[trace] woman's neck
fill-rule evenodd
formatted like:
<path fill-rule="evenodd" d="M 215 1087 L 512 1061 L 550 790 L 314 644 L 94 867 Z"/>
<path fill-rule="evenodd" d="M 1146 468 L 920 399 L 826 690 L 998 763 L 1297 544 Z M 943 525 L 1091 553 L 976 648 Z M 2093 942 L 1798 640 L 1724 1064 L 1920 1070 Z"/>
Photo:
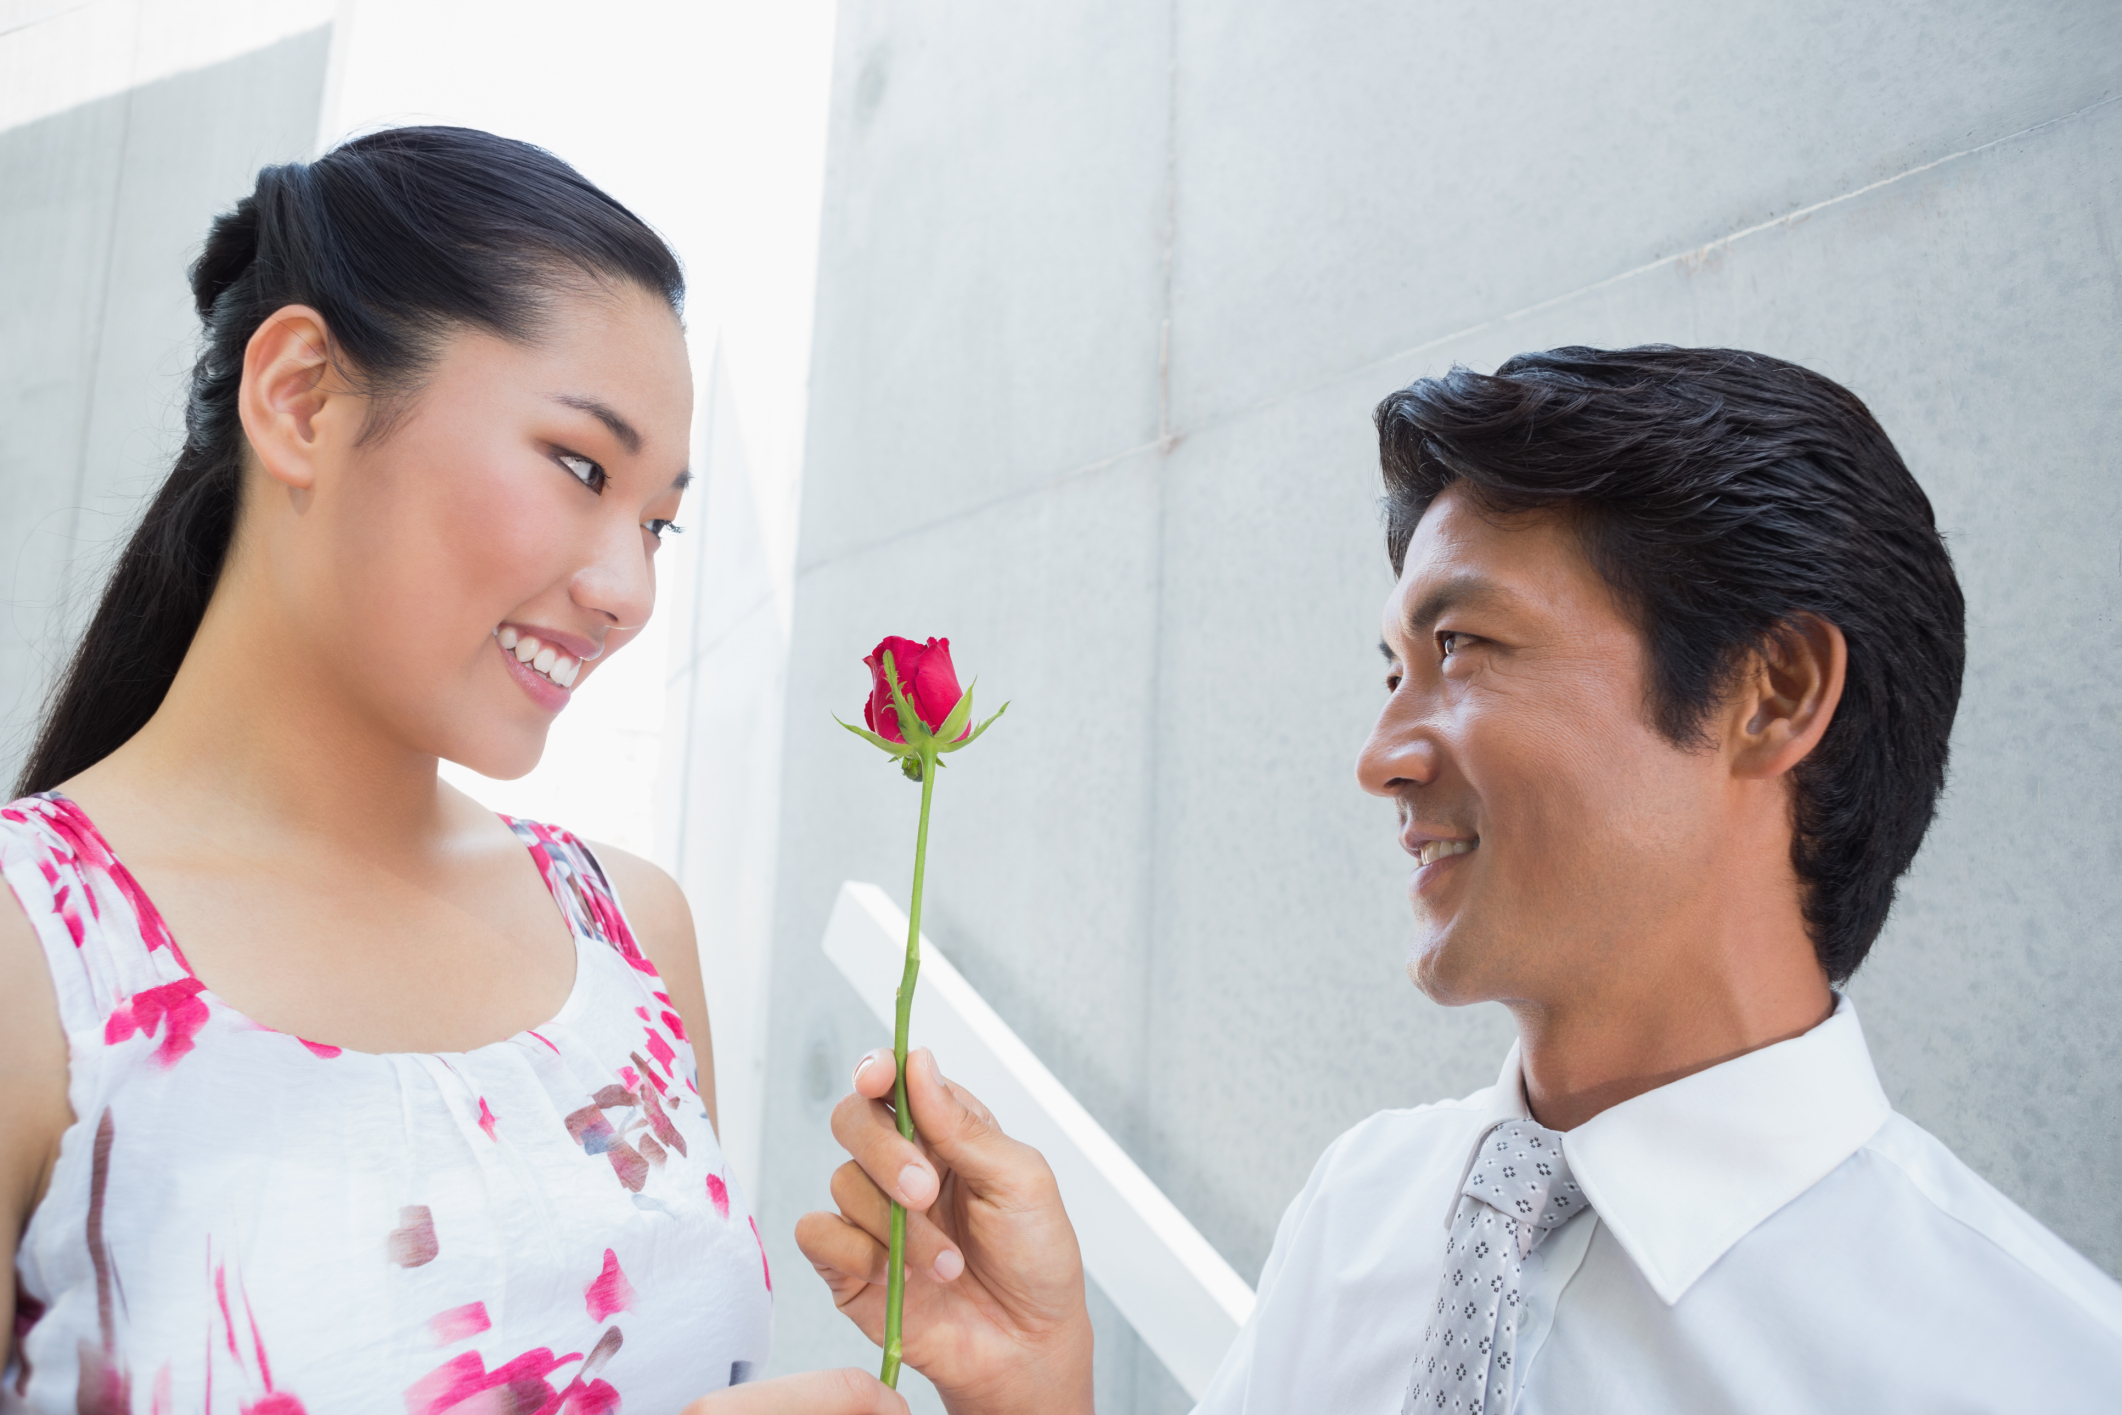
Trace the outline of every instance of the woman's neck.
<path fill-rule="evenodd" d="M 344 667 L 298 633 L 231 555 L 231 563 L 163 702 L 145 727 L 113 754 L 63 787 L 95 815 L 99 805 L 136 817 L 145 810 L 234 848 L 281 849 L 326 837 L 367 854 L 417 850 L 453 828 L 457 795 L 440 784 L 435 757 L 409 746 L 363 711 L 345 685 Z"/>

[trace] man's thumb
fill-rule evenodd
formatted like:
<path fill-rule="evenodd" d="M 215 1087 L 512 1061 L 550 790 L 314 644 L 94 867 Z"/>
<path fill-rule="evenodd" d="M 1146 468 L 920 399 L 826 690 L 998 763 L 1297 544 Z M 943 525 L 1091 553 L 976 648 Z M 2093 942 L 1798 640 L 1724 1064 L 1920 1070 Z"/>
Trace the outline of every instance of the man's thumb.
<path fill-rule="evenodd" d="M 982 1185 L 1023 1182 L 1027 1160 L 1036 1161 L 1043 1177 L 1045 1166 L 1033 1150 L 1006 1136 L 988 1108 L 967 1089 L 945 1079 L 931 1051 L 925 1048 L 909 1053 L 907 1068 L 908 1098 L 919 1134 L 938 1158 L 967 1181 Z"/>

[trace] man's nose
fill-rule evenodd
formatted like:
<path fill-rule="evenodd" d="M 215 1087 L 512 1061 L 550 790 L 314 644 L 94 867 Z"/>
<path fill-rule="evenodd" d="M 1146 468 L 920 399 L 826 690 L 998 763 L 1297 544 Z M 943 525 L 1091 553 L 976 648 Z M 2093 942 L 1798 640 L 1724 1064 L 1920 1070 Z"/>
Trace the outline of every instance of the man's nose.
<path fill-rule="evenodd" d="M 1396 798 L 1406 787 L 1424 785 L 1434 780 L 1437 772 L 1438 749 L 1434 734 L 1411 703 L 1403 702 L 1404 692 L 1387 701 L 1358 757 L 1357 768 L 1358 783 L 1370 794 Z"/>

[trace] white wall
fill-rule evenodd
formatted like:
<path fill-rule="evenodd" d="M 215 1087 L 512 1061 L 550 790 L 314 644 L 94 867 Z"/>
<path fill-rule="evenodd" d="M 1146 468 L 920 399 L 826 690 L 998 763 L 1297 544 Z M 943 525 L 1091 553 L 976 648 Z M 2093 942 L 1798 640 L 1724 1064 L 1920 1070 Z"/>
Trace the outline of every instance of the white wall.
<path fill-rule="evenodd" d="M 2107 1 L 1530 5 L 1086 0 L 1035 8 L 911 0 L 841 9 L 787 723 L 764 1227 L 786 1267 L 794 1215 L 823 1202 L 834 1153 L 823 1122 L 855 1053 L 883 1035 L 817 950 L 839 881 L 872 879 L 905 900 L 912 788 L 827 718 L 860 701 L 863 653 L 881 633 L 945 634 L 1008 716 L 939 787 L 925 927 L 970 980 L 1249 1279 L 1284 1207 L 1329 1139 L 1370 1110 L 1467 1092 L 1491 1081 L 1511 1030 L 1500 1009 L 1436 1009 L 1401 976 L 1408 926 L 1388 808 L 1356 791 L 1351 763 L 1380 700 L 1374 640 L 1388 577 L 1376 515 L 1375 402 L 1416 376 L 1564 343 L 1730 343 L 1798 360 L 1850 385 L 1873 406 L 1936 503 L 1970 597 L 1970 667 L 1947 800 L 1886 934 L 1854 988 L 1891 1097 L 2012 1196 L 2111 1271 L 2122 1268 L 2122 948 L 2122 648 L 2113 613 L 2122 596 L 2122 10 Z M 778 1366 L 860 1359 L 867 1350 L 812 1284 L 783 1284 Z M 1183 1409 L 1176 1386 L 1101 1313 L 1101 1410 Z"/>

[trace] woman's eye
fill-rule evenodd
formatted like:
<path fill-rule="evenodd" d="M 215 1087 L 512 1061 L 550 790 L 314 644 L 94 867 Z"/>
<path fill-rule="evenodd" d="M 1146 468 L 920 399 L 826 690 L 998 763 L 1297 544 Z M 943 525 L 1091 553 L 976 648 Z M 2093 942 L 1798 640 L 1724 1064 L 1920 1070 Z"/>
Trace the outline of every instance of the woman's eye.
<path fill-rule="evenodd" d="M 590 459 L 573 454 L 561 453 L 557 458 L 566 469 L 587 487 L 600 493 L 606 480 L 606 475 L 601 467 Z"/>
<path fill-rule="evenodd" d="M 682 534 L 685 529 L 674 521 L 667 518 L 655 518 L 643 523 L 644 527 L 659 543 L 666 533 Z"/>

